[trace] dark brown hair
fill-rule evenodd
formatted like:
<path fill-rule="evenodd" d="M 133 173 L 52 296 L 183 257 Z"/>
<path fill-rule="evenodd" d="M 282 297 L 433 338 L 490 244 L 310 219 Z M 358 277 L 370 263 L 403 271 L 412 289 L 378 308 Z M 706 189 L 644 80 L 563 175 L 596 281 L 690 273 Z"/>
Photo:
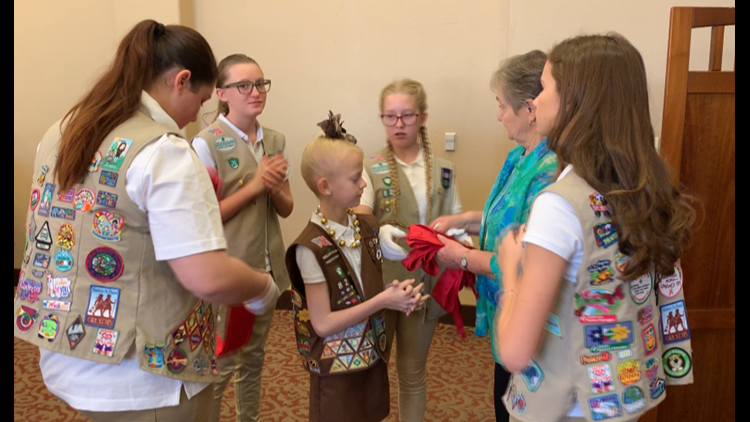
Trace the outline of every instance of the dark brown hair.
<path fill-rule="evenodd" d="M 217 73 L 215 57 L 207 41 L 195 30 L 183 26 L 173 25 L 165 26 L 153 20 L 144 20 L 136 25 L 122 40 L 111 65 L 84 97 L 70 109 L 63 119 L 64 127 L 55 172 L 55 178 L 62 191 L 66 191 L 85 175 L 91 161 L 104 138 L 115 128 L 126 121 L 139 109 L 142 90 L 148 89 L 166 72 L 176 68 L 191 70 L 190 82 L 193 92 L 215 82 Z"/>
<path fill-rule="evenodd" d="M 259 66 L 255 60 L 243 54 L 233 54 L 222 59 L 218 66 L 218 77 L 216 81 L 216 88 L 222 88 L 227 82 L 228 72 L 231 67 L 238 64 L 255 64 Z M 214 119 L 218 118 L 220 114 L 227 115 L 229 112 L 229 104 L 220 100 L 217 113 Z"/>
<path fill-rule="evenodd" d="M 641 55 L 633 45 L 619 34 L 584 36 L 568 39 L 554 47 L 548 57 L 560 97 L 560 111 L 549 135 L 561 169 L 572 163 L 577 174 L 606 198 L 612 210 L 613 222 L 619 235 L 619 251 L 631 257 L 622 278 L 631 281 L 653 270 L 661 277 L 673 274 L 675 262 L 680 258 L 689 239 L 696 216 L 691 204 L 694 198 L 681 192 L 670 184 L 669 170 L 657 152 L 654 143 L 654 133 L 650 118 L 648 89 L 645 66 Z"/>

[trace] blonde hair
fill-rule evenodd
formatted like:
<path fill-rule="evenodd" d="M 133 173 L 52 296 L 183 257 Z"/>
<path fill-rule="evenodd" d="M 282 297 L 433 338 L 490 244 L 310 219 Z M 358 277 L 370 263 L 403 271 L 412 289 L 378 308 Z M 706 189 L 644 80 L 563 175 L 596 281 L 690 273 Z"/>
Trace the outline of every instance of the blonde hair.
<path fill-rule="evenodd" d="M 321 132 L 318 137 L 312 140 L 304 149 L 301 159 L 301 174 L 308 187 L 316 196 L 319 196 L 317 183 L 321 177 L 330 177 L 336 174 L 336 170 L 340 167 L 336 164 L 347 152 L 354 151 L 364 158 L 364 154 L 361 148 L 350 142 L 345 140 L 328 138 Z"/>

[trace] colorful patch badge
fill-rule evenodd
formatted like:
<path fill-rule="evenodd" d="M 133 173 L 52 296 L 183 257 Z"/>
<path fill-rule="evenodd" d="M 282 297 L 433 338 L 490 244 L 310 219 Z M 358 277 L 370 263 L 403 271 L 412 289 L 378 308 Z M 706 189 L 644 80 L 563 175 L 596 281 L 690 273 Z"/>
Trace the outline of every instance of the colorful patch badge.
<path fill-rule="evenodd" d="M 198 375 L 204 376 L 208 374 L 209 366 L 209 364 L 202 358 L 198 359 L 194 359 L 193 366 L 195 370 Z"/>
<path fill-rule="evenodd" d="M 584 336 L 586 340 L 586 347 L 595 353 L 606 351 L 613 351 L 630 348 L 634 340 L 633 331 L 633 323 L 629 321 L 617 323 L 596 325 L 588 325 L 584 327 Z"/>
<path fill-rule="evenodd" d="M 120 169 L 124 161 L 125 157 L 133 142 L 132 140 L 116 137 L 110 146 L 105 156 L 101 165 L 102 169 L 116 171 Z"/>
<path fill-rule="evenodd" d="M 217 128 L 210 129 L 208 132 L 212 135 L 215 136 L 219 136 L 225 134 L 225 131 L 222 129 L 217 127 Z"/>
<path fill-rule="evenodd" d="M 520 373 L 520 375 L 530 392 L 536 392 L 541 385 L 545 377 L 544 373 L 537 363 L 531 360 L 530 365 L 523 369 Z"/>
<path fill-rule="evenodd" d="M 322 248 L 328 246 L 332 246 L 332 244 L 328 241 L 326 237 L 321 235 L 311 240 L 311 242 L 320 248 Z"/>
<path fill-rule="evenodd" d="M 72 282 L 69 278 L 65 277 L 54 277 L 49 271 L 45 275 L 47 279 L 47 295 L 54 299 L 58 299 L 70 297 L 72 290 Z"/>
<path fill-rule="evenodd" d="M 68 250 L 72 249 L 75 244 L 76 238 L 74 227 L 69 223 L 64 223 L 57 229 L 57 240 L 56 244 L 63 250 Z"/>
<path fill-rule="evenodd" d="M 69 191 L 59 193 L 58 198 L 59 202 L 69 203 L 73 203 L 75 194 L 75 189 L 72 188 L 68 190 Z"/>
<path fill-rule="evenodd" d="M 661 396 L 664 392 L 666 388 L 666 383 L 664 379 L 659 377 L 659 364 L 657 360 L 652 358 L 647 361 L 645 366 L 647 378 L 649 379 L 649 385 L 650 395 L 652 399 L 656 399 Z"/>
<path fill-rule="evenodd" d="M 642 375 L 641 364 L 638 360 L 634 359 L 629 359 L 619 363 L 617 366 L 618 378 L 620 382 L 624 385 L 632 385 L 638 383 L 640 380 Z"/>
<path fill-rule="evenodd" d="M 118 197 L 118 195 L 116 194 L 104 191 L 98 191 L 97 196 L 96 203 L 99 205 L 110 208 L 116 208 Z"/>
<path fill-rule="evenodd" d="M 588 399 L 592 420 L 597 421 L 601 421 L 615 418 L 623 416 L 623 410 L 618 395 L 615 394 L 606 396 Z"/>
<path fill-rule="evenodd" d="M 382 313 L 373 319 L 374 323 L 375 333 L 378 336 L 386 332 L 386 328 L 385 315 L 386 314 Z"/>
<path fill-rule="evenodd" d="M 666 374 L 673 378 L 682 378 L 689 374 L 692 369 L 692 362 L 689 354 L 684 350 L 680 348 L 673 348 L 666 351 L 663 356 L 664 368 Z"/>
<path fill-rule="evenodd" d="M 642 330 L 641 336 L 644 348 L 644 352 L 645 356 L 649 356 L 653 354 L 657 351 L 658 346 L 656 330 L 653 325 L 654 324 L 650 324 Z"/>
<path fill-rule="evenodd" d="M 628 264 L 630 257 L 620 252 L 619 252 L 615 254 L 615 260 L 614 264 L 616 269 L 619 273 L 624 273 Z"/>
<path fill-rule="evenodd" d="M 85 325 L 109 329 L 114 328 L 119 304 L 120 289 L 93 285 L 90 288 L 90 294 L 85 321 Z"/>
<path fill-rule="evenodd" d="M 42 283 L 30 279 L 26 279 L 19 282 L 17 290 L 17 297 L 21 300 L 26 301 L 30 303 L 34 303 L 39 300 L 39 296 L 42 290 Z"/>
<path fill-rule="evenodd" d="M 40 169 L 39 175 L 37 178 L 37 182 L 40 188 L 41 187 L 42 187 L 46 179 L 47 174 L 49 170 L 48 166 L 46 165 L 42 165 Z"/>
<path fill-rule="evenodd" d="M 590 284 L 593 286 L 603 286 L 615 281 L 615 275 L 611 260 L 600 260 L 586 268 L 591 275 L 591 280 Z"/>
<path fill-rule="evenodd" d="M 609 247 L 618 243 L 619 237 L 614 225 L 610 219 L 604 223 L 598 224 L 594 227 L 594 233 L 596 240 L 597 246 L 605 249 Z"/>
<path fill-rule="evenodd" d="M 441 171 L 441 186 L 445 189 L 446 189 L 450 188 L 451 184 L 452 176 L 452 170 L 448 168 L 442 168 Z"/>
<path fill-rule="evenodd" d="M 301 296 L 296 290 L 292 289 L 291 292 L 291 300 L 293 305 L 299 308 L 303 307 L 302 306 L 302 300 Z"/>
<path fill-rule="evenodd" d="M 380 192 L 382 192 L 382 197 L 385 198 L 389 198 L 393 197 L 393 189 L 391 188 L 386 188 L 388 189 L 384 189 Z"/>
<path fill-rule="evenodd" d="M 371 166 L 371 171 L 373 175 L 382 174 L 386 174 L 390 173 L 390 167 L 387 163 L 382 161 L 374 162 Z"/>
<path fill-rule="evenodd" d="M 46 300 L 46 299 L 42 301 L 43 305 L 43 309 L 50 310 L 54 310 L 66 312 L 70 312 L 71 306 L 71 302 L 62 301 L 54 300 Z"/>
<path fill-rule="evenodd" d="M 26 333 L 31 331 L 35 323 L 38 316 L 38 311 L 33 308 L 21 305 L 16 313 L 16 326 L 19 331 Z"/>
<path fill-rule="evenodd" d="M 601 216 L 610 217 L 611 215 L 611 211 L 607 201 L 601 193 L 595 192 L 589 195 L 590 205 L 596 216 L 597 217 L 603 217 Z"/>
<path fill-rule="evenodd" d="M 227 160 L 227 161 L 229 165 L 232 169 L 236 169 L 238 168 L 240 163 L 238 158 L 234 157 L 232 157 Z"/>
<path fill-rule="evenodd" d="M 303 355 L 307 356 L 310 354 L 310 350 L 311 342 L 309 338 L 301 337 L 297 337 L 297 345 L 299 353 Z"/>
<path fill-rule="evenodd" d="M 88 168 L 88 172 L 90 173 L 94 173 L 98 171 L 103 159 L 103 155 L 101 151 L 97 151 L 92 159 Z"/>
<path fill-rule="evenodd" d="M 675 273 L 659 281 L 659 291 L 662 296 L 666 298 L 672 298 L 677 297 L 682 290 L 683 286 L 683 275 L 682 270 L 680 265 L 675 265 Z"/>
<path fill-rule="evenodd" d="M 121 233 L 124 227 L 124 218 L 121 214 L 107 210 L 100 209 L 95 213 L 93 221 L 93 230 L 92 232 L 95 237 L 106 242 L 119 242 L 121 239 Z"/>
<path fill-rule="evenodd" d="M 99 180 L 99 184 L 111 187 L 116 187 L 118 180 L 119 174 L 114 172 L 103 170 L 100 174 Z"/>
<path fill-rule="evenodd" d="M 113 249 L 105 247 L 100 247 L 92 250 L 88 255 L 86 259 L 86 267 L 89 275 L 100 282 L 107 283 L 117 280 L 122 274 L 124 270 L 124 265 L 122 257 Z"/>
<path fill-rule="evenodd" d="M 54 185 L 47 183 L 44 187 L 42 194 L 41 199 L 37 213 L 41 216 L 49 216 L 54 192 Z"/>
<path fill-rule="evenodd" d="M 653 279 L 650 273 L 638 279 L 633 281 L 629 282 L 630 288 L 630 295 L 632 299 L 636 304 L 641 305 L 645 304 L 650 297 L 653 290 Z"/>
<path fill-rule="evenodd" d="M 51 210 L 50 216 L 54 218 L 58 218 L 63 219 L 70 221 L 74 221 L 76 213 L 74 209 L 67 208 L 61 207 L 53 206 Z"/>
<path fill-rule="evenodd" d="M 671 344 L 687 340 L 691 338 L 686 315 L 685 301 L 679 301 L 671 304 L 660 306 L 661 314 L 661 323 L 663 336 L 665 344 Z"/>
<path fill-rule="evenodd" d="M 82 317 L 79 315 L 76 319 L 70 326 L 67 330 L 67 335 L 71 351 L 75 348 L 81 341 L 85 336 L 86 333 Z"/>
<path fill-rule="evenodd" d="M 92 209 L 96 202 L 96 194 L 92 189 L 84 187 L 78 190 L 75 194 L 73 201 L 74 206 L 76 210 L 83 212 L 87 212 Z"/>
<path fill-rule="evenodd" d="M 144 347 L 144 352 L 148 358 L 148 366 L 153 369 L 162 369 L 165 365 L 165 361 L 166 345 L 162 343 L 156 344 L 146 344 Z"/>
<path fill-rule="evenodd" d="M 40 270 L 32 270 L 32 275 L 37 278 L 43 278 L 44 276 L 44 272 Z"/>
<path fill-rule="evenodd" d="M 217 151 L 224 152 L 230 151 L 236 148 L 237 144 L 234 138 L 228 137 L 223 137 L 223 136 L 215 141 L 215 146 Z"/>
<path fill-rule="evenodd" d="M 93 353 L 104 356 L 108 357 L 112 357 L 114 355 L 114 351 L 118 337 L 118 332 L 113 330 L 99 328 L 97 334 L 93 350 Z"/>
<path fill-rule="evenodd" d="M 52 239 L 49 224 L 46 220 L 40 229 L 35 236 L 36 247 L 39 249 L 45 250 L 47 251 L 51 249 Z"/>
<path fill-rule="evenodd" d="M 52 314 L 43 317 L 39 325 L 38 336 L 41 339 L 47 339 L 50 343 L 54 341 L 59 331 L 60 326 L 60 322 L 58 317 Z"/>
<path fill-rule="evenodd" d="M 218 364 L 218 360 L 216 356 L 212 356 L 210 360 L 210 366 L 212 374 L 212 375 L 216 377 L 220 375 L 219 367 Z"/>
<path fill-rule="evenodd" d="M 553 314 L 549 314 L 547 319 L 545 323 L 545 330 L 550 333 L 558 337 L 562 338 L 561 328 L 560 321 L 558 316 Z"/>
<path fill-rule="evenodd" d="M 172 337 L 175 347 L 178 347 L 187 339 L 188 333 L 184 323 L 181 323 L 172 333 Z"/>
<path fill-rule="evenodd" d="M 639 309 L 637 314 L 639 323 L 642 327 L 648 324 L 653 321 L 653 307 L 654 306 L 650 305 L 644 308 Z"/>
<path fill-rule="evenodd" d="M 387 345 L 387 339 L 385 334 L 382 334 L 379 338 L 379 347 L 381 352 L 385 352 Z"/>
<path fill-rule="evenodd" d="M 613 292 L 603 289 L 593 289 L 584 291 L 580 293 L 575 293 L 574 303 L 575 313 L 581 323 L 588 324 L 593 324 L 612 323 L 617 322 L 617 316 L 615 315 L 621 306 L 622 300 L 625 296 L 621 285 Z"/>
<path fill-rule="evenodd" d="M 582 365 L 589 365 L 597 363 L 608 362 L 612 360 L 612 354 L 608 352 L 603 352 L 593 356 L 581 356 L 580 361 Z"/>
<path fill-rule="evenodd" d="M 40 202 L 41 194 L 40 190 L 38 188 L 34 188 L 31 193 L 29 207 L 32 212 L 35 210 L 39 203 Z"/>
<path fill-rule="evenodd" d="M 33 265 L 34 266 L 39 268 L 48 269 L 51 261 L 51 257 L 48 255 L 41 253 L 36 253 L 34 258 Z"/>
<path fill-rule="evenodd" d="M 172 373 L 177 374 L 181 373 L 188 365 L 188 359 L 186 354 L 182 349 L 176 348 L 171 351 L 166 362 L 168 370 Z"/>
<path fill-rule="evenodd" d="M 392 179 L 390 176 L 386 176 L 382 178 L 382 181 L 385 186 L 390 187 L 392 186 Z"/>
<path fill-rule="evenodd" d="M 622 404 L 624 409 L 627 414 L 635 414 L 640 412 L 646 409 L 646 401 L 644 393 L 639 387 L 633 386 L 626 388 L 622 395 Z"/>
<path fill-rule="evenodd" d="M 518 392 L 516 385 L 512 385 L 512 386 L 507 397 L 508 401 L 510 402 L 512 411 L 518 410 L 518 413 L 521 415 L 525 414 L 527 407 L 527 402 L 523 393 Z"/>
<path fill-rule="evenodd" d="M 615 390 L 615 388 L 612 376 L 610 365 L 606 364 L 587 367 L 592 394 L 600 394 L 610 392 Z"/>

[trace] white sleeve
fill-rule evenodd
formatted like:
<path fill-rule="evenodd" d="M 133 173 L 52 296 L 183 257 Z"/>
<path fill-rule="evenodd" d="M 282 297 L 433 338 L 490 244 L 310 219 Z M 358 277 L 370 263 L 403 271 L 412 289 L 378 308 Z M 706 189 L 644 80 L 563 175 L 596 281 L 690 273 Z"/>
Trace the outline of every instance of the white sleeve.
<path fill-rule="evenodd" d="M 206 169 L 186 140 L 175 135 L 165 135 L 158 140 L 143 148 L 133 161 L 126 174 L 126 190 L 129 196 L 141 210 L 148 213 L 149 226 L 157 260 L 163 261 L 215 250 L 226 249 L 227 246 L 220 214 L 219 205 Z"/>
<path fill-rule="evenodd" d="M 208 167 L 216 169 L 217 166 L 213 158 L 209 147 L 205 139 L 195 136 L 192 141 L 193 148 L 199 158 L 207 168 Z"/>
<path fill-rule="evenodd" d="M 448 190 L 448 199 L 451 204 L 451 213 L 455 215 L 462 212 L 462 205 L 460 201 L 460 196 L 458 190 L 458 184 L 456 183 L 454 178 L 453 182 L 453 186 Z"/>
<path fill-rule="evenodd" d="M 296 261 L 304 284 L 315 284 L 327 281 L 326 280 L 325 276 L 314 254 L 310 248 L 301 245 L 297 245 L 295 253 L 296 255 Z"/>
<path fill-rule="evenodd" d="M 367 206 L 374 210 L 374 199 L 375 194 L 372 186 L 372 182 L 367 172 L 365 170 L 362 174 L 362 179 L 366 182 L 366 187 L 364 188 L 362 196 L 360 200 L 360 206 Z"/>

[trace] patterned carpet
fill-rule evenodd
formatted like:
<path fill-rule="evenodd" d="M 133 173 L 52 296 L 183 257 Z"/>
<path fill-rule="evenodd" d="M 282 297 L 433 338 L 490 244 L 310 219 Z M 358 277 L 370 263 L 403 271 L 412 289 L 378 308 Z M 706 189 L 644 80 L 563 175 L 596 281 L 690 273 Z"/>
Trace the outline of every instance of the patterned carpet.
<path fill-rule="evenodd" d="M 462 342 L 453 326 L 438 324 L 429 357 L 427 374 L 428 394 L 425 421 L 494 421 L 492 389 L 493 383 L 493 365 L 488 338 L 475 338 L 471 328 L 467 326 L 467 340 Z M 307 421 L 309 377 L 297 360 L 297 350 L 290 325 L 292 311 L 276 311 L 269 338 L 263 380 L 262 421 Z M 14 339 L 14 421 L 83 421 L 87 420 L 53 396 L 44 386 L 38 367 L 39 351 L 27 343 Z M 391 414 L 385 421 L 398 421 L 397 386 L 395 363 L 392 359 L 389 367 L 391 400 Z M 222 412 L 222 421 L 234 421 L 234 392 L 230 384 L 224 398 Z"/>

